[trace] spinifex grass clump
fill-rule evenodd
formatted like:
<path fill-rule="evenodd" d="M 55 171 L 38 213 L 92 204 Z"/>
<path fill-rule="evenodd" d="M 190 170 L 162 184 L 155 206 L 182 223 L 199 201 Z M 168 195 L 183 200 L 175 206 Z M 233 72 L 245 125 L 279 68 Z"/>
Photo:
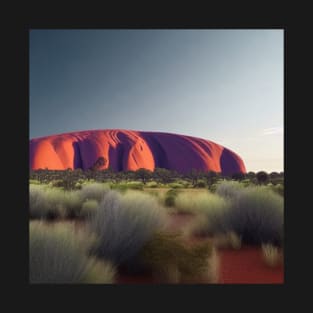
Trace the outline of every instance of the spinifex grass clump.
<path fill-rule="evenodd" d="M 45 189 L 46 187 L 39 185 L 30 184 L 29 189 L 29 209 L 30 217 L 33 218 L 39 218 L 43 215 L 42 211 L 46 209 L 45 193 Z"/>
<path fill-rule="evenodd" d="M 175 203 L 175 200 L 179 192 L 175 189 L 171 189 L 167 191 L 165 195 L 164 201 L 164 205 L 167 207 L 174 207 Z"/>
<path fill-rule="evenodd" d="M 88 258 L 88 250 L 95 240 L 94 236 L 89 236 L 82 232 L 76 232 L 72 224 L 68 225 L 61 223 L 52 226 L 48 226 L 41 222 L 30 222 L 30 229 L 29 254 L 29 277 L 31 283 L 92 283 L 95 276 L 98 283 L 100 279 L 104 283 L 111 283 L 114 276 L 114 269 L 110 263 L 104 263 L 100 266 L 98 261 Z"/>
<path fill-rule="evenodd" d="M 81 217 L 86 218 L 90 218 L 94 215 L 95 215 L 99 207 L 99 205 L 98 201 L 91 199 L 92 200 L 87 200 L 82 204 L 82 208 L 80 214 Z"/>
<path fill-rule="evenodd" d="M 241 236 L 243 242 L 251 244 L 272 243 L 278 245 L 282 244 L 283 234 L 283 229 L 284 209 L 283 198 L 272 191 L 265 187 L 248 187 L 239 191 L 236 197 L 232 201 L 231 208 L 224 219 L 225 228 Z"/>
<path fill-rule="evenodd" d="M 220 231 L 223 227 L 222 222 L 222 218 L 225 213 L 228 209 L 229 205 L 228 201 L 219 196 L 212 193 L 208 191 L 204 191 L 191 195 L 186 193 L 182 193 L 177 196 L 175 203 L 175 207 L 178 212 L 185 213 L 189 213 L 196 214 L 200 216 L 197 221 L 199 226 L 203 229 L 204 224 L 208 225 L 206 233 Z M 201 221 L 200 219 L 206 219 L 206 222 Z"/>
<path fill-rule="evenodd" d="M 99 244 L 95 247 L 94 252 L 99 256 L 110 260 L 117 264 L 125 264 L 133 259 L 145 243 L 153 236 L 153 234 L 164 226 L 166 222 L 166 214 L 163 208 L 159 206 L 155 198 L 138 192 L 129 192 L 123 196 L 114 191 L 110 191 L 105 196 L 100 204 L 96 213 L 91 219 L 90 224 L 90 228 L 100 239 Z"/>
<path fill-rule="evenodd" d="M 232 199 L 237 196 L 238 192 L 244 188 L 244 186 L 242 183 L 235 181 L 229 181 L 223 180 L 219 182 L 216 187 L 216 194 L 217 194 L 222 197 L 228 199 Z"/>
<path fill-rule="evenodd" d="M 272 267 L 276 267 L 282 264 L 282 259 L 283 259 L 282 255 L 279 251 L 278 247 L 275 246 L 271 244 L 262 244 L 261 249 L 262 247 L 262 256 L 264 261 L 267 266 Z"/>
<path fill-rule="evenodd" d="M 157 188 L 159 185 L 157 182 L 153 181 L 149 182 L 146 184 L 147 189 L 148 188 Z"/>
<path fill-rule="evenodd" d="M 96 200 L 99 202 L 101 201 L 104 196 L 110 189 L 107 185 L 99 183 L 90 183 L 82 185 L 80 192 L 80 196 L 82 200 L 82 201 L 89 200 Z"/>
<path fill-rule="evenodd" d="M 211 244 L 206 241 L 193 246 L 187 246 L 183 238 L 179 234 L 163 233 L 157 233 L 144 246 L 138 255 L 139 259 L 144 266 L 152 271 L 157 281 L 161 283 L 170 283 L 189 282 L 202 280 L 208 283 L 213 283 L 217 281 L 217 265 L 215 252 Z"/>
<path fill-rule="evenodd" d="M 126 186 L 128 187 L 126 188 L 137 190 L 143 190 L 144 184 L 142 182 L 134 181 L 129 181 L 131 182 L 127 182 Z"/>
<path fill-rule="evenodd" d="M 178 182 L 172 182 L 174 183 L 169 183 L 168 186 L 173 189 L 185 188 L 184 187 L 184 185 Z"/>
<path fill-rule="evenodd" d="M 284 185 L 282 184 L 276 184 L 278 185 L 274 185 L 272 188 L 272 190 L 279 194 L 279 195 L 284 196 Z"/>
<path fill-rule="evenodd" d="M 29 195 L 30 217 L 37 219 L 44 219 L 67 218 L 72 218 L 79 217 L 81 208 L 82 202 L 79 191 L 65 191 L 61 189 L 47 186 L 35 185 L 30 185 Z"/>
<path fill-rule="evenodd" d="M 64 195 L 64 191 L 56 188 L 52 188 L 47 186 L 35 185 L 30 185 L 29 195 L 30 217 L 39 219 L 40 218 L 54 219 L 58 217 L 61 217 L 65 215 Z"/>
<path fill-rule="evenodd" d="M 82 202 L 81 196 L 79 191 L 65 191 L 63 196 L 64 196 L 62 205 L 65 211 L 65 217 L 70 218 L 76 218 L 81 216 Z"/>

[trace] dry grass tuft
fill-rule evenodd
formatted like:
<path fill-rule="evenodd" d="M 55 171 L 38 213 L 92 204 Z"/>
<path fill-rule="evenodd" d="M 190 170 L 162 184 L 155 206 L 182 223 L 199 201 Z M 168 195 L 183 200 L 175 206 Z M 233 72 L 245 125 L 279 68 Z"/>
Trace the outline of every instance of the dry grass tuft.
<path fill-rule="evenodd" d="M 266 265 L 270 267 L 276 267 L 282 264 L 283 260 L 283 258 L 282 253 L 280 253 L 278 248 L 271 244 L 262 244 L 262 247 L 261 245 L 263 259 Z"/>

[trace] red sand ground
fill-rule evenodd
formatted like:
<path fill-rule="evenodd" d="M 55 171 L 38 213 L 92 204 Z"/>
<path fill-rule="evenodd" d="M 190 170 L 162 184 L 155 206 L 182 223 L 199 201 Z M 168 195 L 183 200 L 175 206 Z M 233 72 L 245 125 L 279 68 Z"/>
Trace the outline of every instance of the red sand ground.
<path fill-rule="evenodd" d="M 272 268 L 268 267 L 263 261 L 261 247 L 251 246 L 242 246 L 240 250 L 226 249 L 218 249 L 218 256 L 220 261 L 219 272 L 219 284 L 280 284 L 284 283 L 284 270 L 283 266 Z M 176 231 L 188 224 L 193 218 L 193 216 L 188 214 L 172 214 L 170 222 L 168 226 L 171 230 Z M 146 276 L 132 276 L 120 275 L 117 279 L 117 284 L 154 284 L 152 277 Z"/>
<path fill-rule="evenodd" d="M 244 246 L 239 250 L 230 250 L 232 249 L 219 250 L 220 262 L 220 275 L 219 282 L 222 284 L 279 284 L 284 283 L 284 271 L 283 266 L 276 268 L 269 268 L 264 262 L 262 258 L 262 252 L 260 247 L 254 247 Z"/>

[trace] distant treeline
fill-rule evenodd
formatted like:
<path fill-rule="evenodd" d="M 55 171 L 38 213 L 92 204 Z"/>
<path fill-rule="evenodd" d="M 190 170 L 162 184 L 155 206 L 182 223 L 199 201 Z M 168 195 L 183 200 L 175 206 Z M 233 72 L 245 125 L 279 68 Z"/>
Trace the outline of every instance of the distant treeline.
<path fill-rule="evenodd" d="M 58 180 L 63 181 L 63 185 L 68 187 L 80 180 L 92 180 L 100 182 L 109 182 L 118 183 L 124 181 L 140 181 L 144 184 L 150 181 L 154 181 L 162 184 L 166 184 L 182 180 L 190 182 L 195 187 L 200 183 L 204 183 L 209 186 L 210 185 L 221 179 L 231 179 L 240 181 L 247 180 L 257 184 L 271 183 L 274 184 L 283 184 L 284 180 L 284 172 L 274 172 L 268 173 L 264 171 L 254 172 L 249 172 L 245 174 L 241 173 L 236 173 L 228 176 L 211 171 L 205 172 L 193 169 L 188 173 L 183 174 L 181 173 L 163 168 L 156 168 L 153 172 L 142 168 L 135 171 L 129 171 L 115 172 L 111 169 L 101 170 L 85 170 L 80 169 L 54 170 L 42 169 L 30 171 L 30 180 L 36 180 L 42 183 L 47 183 Z"/>

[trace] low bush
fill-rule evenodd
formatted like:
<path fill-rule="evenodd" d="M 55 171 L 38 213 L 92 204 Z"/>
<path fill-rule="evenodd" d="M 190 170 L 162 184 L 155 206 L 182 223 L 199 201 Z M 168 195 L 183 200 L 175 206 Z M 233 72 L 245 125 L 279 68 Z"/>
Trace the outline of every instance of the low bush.
<path fill-rule="evenodd" d="M 173 195 L 167 195 L 166 197 L 165 195 L 164 203 L 166 207 L 174 207 L 175 203 L 175 196 Z"/>
<path fill-rule="evenodd" d="M 157 231 L 165 225 L 166 219 L 165 211 L 161 208 L 153 197 L 134 191 L 127 193 L 123 196 L 114 191 L 110 191 L 105 196 L 99 206 L 99 208 L 90 221 L 90 228 L 100 239 L 99 244 L 92 249 L 99 256 L 110 260 L 119 265 L 126 263 L 134 257 L 142 247 L 153 235 Z"/>
<path fill-rule="evenodd" d="M 156 280 L 161 283 L 168 283 L 191 282 L 200 280 L 204 280 L 208 283 L 214 283 L 217 279 L 217 262 L 210 262 L 210 258 L 216 257 L 213 247 L 206 241 L 193 246 L 187 246 L 183 238 L 179 234 L 161 233 L 156 233 L 150 241 L 148 241 L 139 253 L 139 258 L 144 266 L 153 272 Z"/>
<path fill-rule="evenodd" d="M 183 188 L 187 188 L 192 187 L 192 185 L 189 181 L 185 180 L 177 180 L 177 183 L 181 184 L 182 186 L 183 184 Z"/>
<path fill-rule="evenodd" d="M 206 188 L 207 187 L 207 183 L 204 181 L 201 180 L 196 183 L 194 185 L 195 188 Z"/>
<path fill-rule="evenodd" d="M 179 193 L 177 189 L 169 189 L 165 194 L 164 201 L 164 205 L 167 207 L 174 207 L 175 205 L 175 200 L 178 194 Z"/>
<path fill-rule="evenodd" d="M 114 184 L 110 184 L 110 186 L 111 190 L 115 190 L 120 192 L 121 193 L 125 193 L 127 191 L 128 187 L 126 184 L 116 183 L 112 183 Z"/>
<path fill-rule="evenodd" d="M 173 189 L 182 188 L 184 188 L 184 185 L 180 183 L 174 182 L 173 183 L 169 183 L 168 186 Z"/>
<path fill-rule="evenodd" d="M 180 192 L 176 189 L 169 189 L 166 193 L 166 195 L 170 195 L 177 196 Z"/>
<path fill-rule="evenodd" d="M 146 183 L 146 187 L 151 188 L 155 188 L 159 187 L 158 183 L 154 181 L 153 181 Z"/>

